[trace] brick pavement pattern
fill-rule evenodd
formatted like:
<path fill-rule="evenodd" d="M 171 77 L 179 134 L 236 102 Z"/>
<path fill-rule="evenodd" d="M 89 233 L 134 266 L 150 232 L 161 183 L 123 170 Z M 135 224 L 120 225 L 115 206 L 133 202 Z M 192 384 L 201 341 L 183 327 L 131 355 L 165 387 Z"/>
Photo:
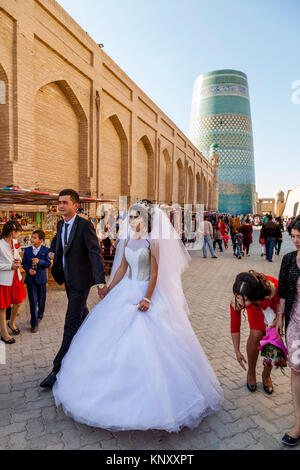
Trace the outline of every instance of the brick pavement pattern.
<path fill-rule="evenodd" d="M 203 259 L 201 253 L 193 251 L 191 264 L 183 279 L 184 289 L 191 312 L 191 322 L 199 340 L 213 367 L 224 390 L 225 400 L 221 410 L 214 415 L 203 420 L 199 427 L 193 430 L 183 429 L 178 435 L 159 431 L 111 432 L 76 423 L 64 414 L 61 408 L 56 408 L 51 391 L 41 389 L 38 384 L 51 371 L 52 361 L 61 343 L 66 303 L 66 296 L 62 288 L 49 288 L 46 313 L 37 333 L 30 333 L 28 300 L 24 302 L 17 324 L 22 332 L 14 345 L 5 346 L 6 364 L 0 364 L 0 449 L 92 449 L 115 450 L 152 449 L 156 450 L 235 449 L 286 449 L 280 443 L 281 437 L 293 424 L 293 411 L 290 389 L 290 370 L 286 369 L 286 376 L 278 370 L 273 372 L 274 393 L 269 398 L 263 391 L 261 380 L 262 361 L 259 357 L 257 374 L 258 390 L 252 394 L 246 389 L 246 374 L 240 367 L 235 358 L 230 335 L 229 306 L 233 281 L 237 273 L 253 268 L 270 275 L 278 276 L 282 256 L 274 256 L 274 263 L 269 263 L 260 256 L 257 231 L 255 231 L 254 243 L 251 247 L 251 257 L 238 260 L 232 256 L 232 247 L 220 255 L 217 251 L 218 259 Z M 245 346 L 248 335 L 248 323 L 246 319 L 242 324 L 241 351 L 246 354 Z M 294 248 L 285 232 L 282 255 Z M 97 302 L 96 290 L 92 289 L 88 302 L 91 309 Z"/>

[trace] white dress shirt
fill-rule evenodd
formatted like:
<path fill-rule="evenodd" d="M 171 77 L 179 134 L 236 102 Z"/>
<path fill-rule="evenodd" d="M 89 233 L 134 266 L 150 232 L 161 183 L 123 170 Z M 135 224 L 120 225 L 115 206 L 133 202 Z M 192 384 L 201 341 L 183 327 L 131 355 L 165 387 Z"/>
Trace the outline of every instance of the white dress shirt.
<path fill-rule="evenodd" d="M 41 246 L 41 245 L 38 247 L 36 247 L 32 245 L 33 253 L 34 256 L 36 257 L 40 250 Z"/>
<path fill-rule="evenodd" d="M 61 241 L 63 249 L 64 252 L 64 240 L 65 230 L 65 226 L 66 222 L 68 224 L 67 235 L 67 239 L 68 241 L 72 228 L 73 224 L 77 215 L 76 213 L 75 216 L 71 219 L 68 221 L 64 220 L 64 223 L 62 227 L 61 236 Z M 64 266 L 65 260 L 65 256 L 63 254 L 63 268 Z"/>

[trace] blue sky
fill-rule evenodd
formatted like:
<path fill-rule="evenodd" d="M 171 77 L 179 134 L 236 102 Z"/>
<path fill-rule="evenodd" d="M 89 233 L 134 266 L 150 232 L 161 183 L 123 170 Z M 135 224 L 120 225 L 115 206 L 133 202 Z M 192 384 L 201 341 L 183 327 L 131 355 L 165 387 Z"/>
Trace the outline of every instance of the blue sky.
<path fill-rule="evenodd" d="M 292 104 L 292 94 L 298 91 L 292 88 L 292 83 L 298 80 L 300 90 L 300 0 L 64 0 L 57 0 L 67 11 L 97 43 L 103 43 L 106 52 L 174 122 L 188 136 L 189 122 L 193 85 L 198 75 L 214 70 L 226 68 L 241 70 L 248 75 L 254 138 L 254 148 L 257 190 L 260 197 L 272 197 L 279 188 L 286 191 L 300 184 L 300 153 L 299 149 L 300 125 L 300 104 Z M 300 98 L 299 92 L 295 98 Z"/>

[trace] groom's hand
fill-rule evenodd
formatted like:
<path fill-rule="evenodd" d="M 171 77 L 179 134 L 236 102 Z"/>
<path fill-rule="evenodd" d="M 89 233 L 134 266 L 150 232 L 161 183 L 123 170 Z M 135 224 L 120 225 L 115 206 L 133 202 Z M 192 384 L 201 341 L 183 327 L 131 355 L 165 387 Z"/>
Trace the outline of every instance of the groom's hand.
<path fill-rule="evenodd" d="M 101 300 L 107 295 L 108 291 L 108 288 L 105 284 L 103 287 L 98 286 L 98 293 L 99 297 Z"/>

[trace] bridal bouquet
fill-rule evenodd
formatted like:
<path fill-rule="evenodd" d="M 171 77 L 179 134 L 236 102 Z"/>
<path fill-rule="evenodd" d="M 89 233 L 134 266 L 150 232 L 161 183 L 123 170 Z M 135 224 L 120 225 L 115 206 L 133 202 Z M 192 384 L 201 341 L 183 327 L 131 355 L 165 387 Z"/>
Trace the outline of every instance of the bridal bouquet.
<path fill-rule="evenodd" d="M 283 373 L 283 368 L 287 366 L 287 351 L 282 340 L 278 334 L 275 327 L 271 328 L 268 328 L 266 334 L 260 342 L 259 350 L 261 351 L 261 355 L 264 357 L 263 364 L 265 366 L 272 366 L 279 367 Z"/>

